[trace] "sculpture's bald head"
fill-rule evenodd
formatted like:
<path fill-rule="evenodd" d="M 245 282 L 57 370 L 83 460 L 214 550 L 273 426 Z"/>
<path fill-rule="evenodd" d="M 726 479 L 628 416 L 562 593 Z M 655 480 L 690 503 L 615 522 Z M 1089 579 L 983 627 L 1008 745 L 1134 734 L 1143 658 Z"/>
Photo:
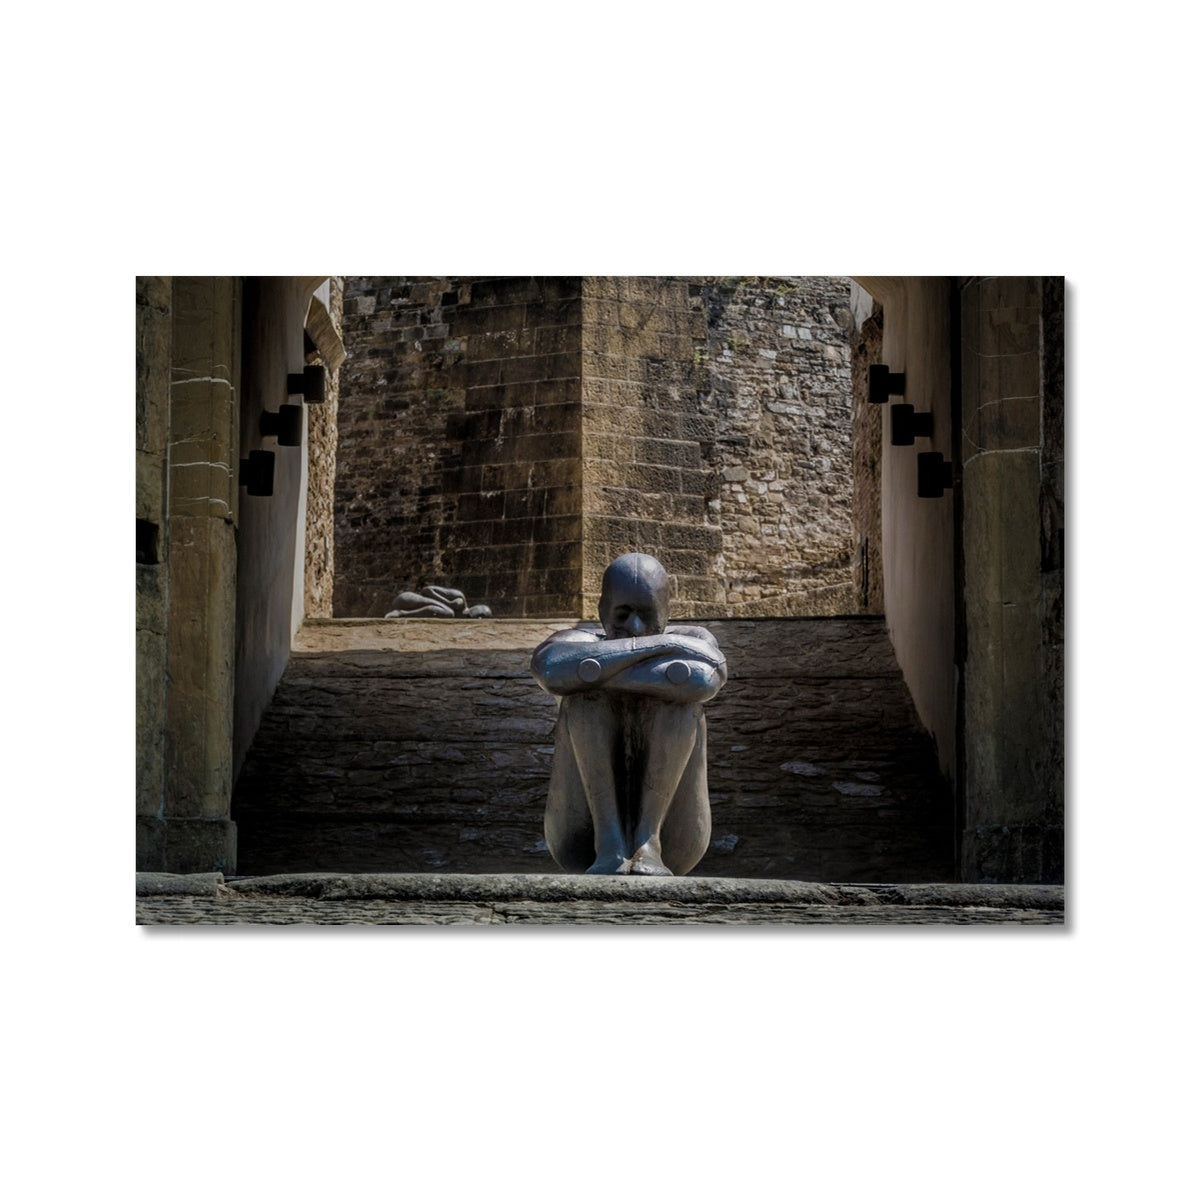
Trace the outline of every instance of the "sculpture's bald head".
<path fill-rule="evenodd" d="M 666 628 L 668 613 L 669 579 L 663 566 L 650 555 L 631 553 L 617 558 L 606 570 L 603 578 L 599 608 L 600 619 L 608 638 L 635 637 L 661 633 Z"/>

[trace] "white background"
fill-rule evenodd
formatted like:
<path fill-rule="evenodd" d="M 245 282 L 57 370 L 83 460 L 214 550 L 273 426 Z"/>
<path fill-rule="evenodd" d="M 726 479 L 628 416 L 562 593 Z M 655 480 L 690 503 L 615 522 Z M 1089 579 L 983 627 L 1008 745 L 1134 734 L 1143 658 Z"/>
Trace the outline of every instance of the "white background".
<path fill-rule="evenodd" d="M 1185 901 L 1195 859 L 1195 313 L 1194 69 L 1172 5 L 1010 5 L 706 3 L 291 5 L 219 1 L 202 6 L 58 4 L 6 18 L 5 400 L 6 631 L 6 1172 L 17 1196 L 609 1196 L 1059 1197 L 1185 1195 L 1195 1123 L 1194 913 Z M 133 925 L 133 592 L 127 523 L 132 493 L 134 275 L 307 273 L 1062 274 L 1068 278 L 1069 924 L 1065 930 L 146 930 Z"/>

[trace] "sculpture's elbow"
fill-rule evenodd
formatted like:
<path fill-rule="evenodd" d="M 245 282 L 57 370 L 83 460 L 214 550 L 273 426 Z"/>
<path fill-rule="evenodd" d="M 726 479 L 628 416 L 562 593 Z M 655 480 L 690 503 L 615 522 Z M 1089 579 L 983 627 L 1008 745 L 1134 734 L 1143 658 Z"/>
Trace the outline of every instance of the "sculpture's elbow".
<path fill-rule="evenodd" d="M 693 680 L 697 688 L 699 702 L 705 702 L 715 697 L 725 684 L 727 680 L 727 669 L 723 659 L 719 664 L 705 669 L 693 671 Z"/>
<path fill-rule="evenodd" d="M 708 666 L 692 664 L 686 679 L 672 679 L 676 694 L 676 702 L 700 704 L 712 699 L 720 690 L 724 683 L 724 672 Z"/>
<path fill-rule="evenodd" d="M 562 695 L 562 678 L 561 664 L 556 663 L 553 657 L 539 648 L 532 656 L 530 667 L 534 679 L 542 689 L 552 694 Z"/>
<path fill-rule="evenodd" d="M 578 681 L 573 679 L 564 679 L 560 673 L 551 668 L 543 672 L 534 672 L 535 680 L 544 691 L 556 696 L 563 696 L 579 689 Z"/>

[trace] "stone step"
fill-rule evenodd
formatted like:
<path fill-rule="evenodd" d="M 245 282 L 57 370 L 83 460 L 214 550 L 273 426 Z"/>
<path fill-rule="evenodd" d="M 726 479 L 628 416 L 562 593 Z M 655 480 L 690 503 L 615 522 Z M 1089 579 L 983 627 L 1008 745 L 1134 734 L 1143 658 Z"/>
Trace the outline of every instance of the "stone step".
<path fill-rule="evenodd" d="M 240 870 L 258 875 L 292 871 L 521 872 L 553 870 L 540 830 L 550 768 L 555 700 L 538 688 L 529 671 L 530 653 L 550 633 L 575 623 L 525 620 L 333 620 L 306 623 L 236 786 L 233 813 L 238 826 Z M 712 848 L 693 874 L 750 878 L 909 882 L 953 879 L 953 799 L 937 769 L 933 746 L 918 722 L 880 618 L 705 621 L 728 657 L 729 683 L 707 707 Z"/>
<path fill-rule="evenodd" d="M 350 875 L 304 873 L 264 877 L 138 875 L 136 919 L 140 925 L 214 924 L 453 925 L 461 924 L 620 925 L 667 924 L 782 924 L 893 925 L 1064 924 L 1064 888 L 1052 885 L 912 884 L 824 884 L 779 880 L 602 877 L 553 875 L 385 874 Z"/>

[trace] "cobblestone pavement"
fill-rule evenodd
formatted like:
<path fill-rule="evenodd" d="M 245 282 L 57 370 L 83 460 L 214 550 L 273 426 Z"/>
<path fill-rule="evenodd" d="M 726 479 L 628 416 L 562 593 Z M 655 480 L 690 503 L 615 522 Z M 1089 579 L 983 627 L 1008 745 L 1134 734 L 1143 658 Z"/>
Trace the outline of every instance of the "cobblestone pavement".
<path fill-rule="evenodd" d="M 136 918 L 139 925 L 537 925 L 1064 925 L 1064 900 L 1061 886 L 926 884 L 882 885 L 809 884 L 795 881 L 679 878 L 643 879 L 540 875 L 340 875 L 300 874 L 226 880 L 219 874 L 182 876 L 138 874 Z"/>

